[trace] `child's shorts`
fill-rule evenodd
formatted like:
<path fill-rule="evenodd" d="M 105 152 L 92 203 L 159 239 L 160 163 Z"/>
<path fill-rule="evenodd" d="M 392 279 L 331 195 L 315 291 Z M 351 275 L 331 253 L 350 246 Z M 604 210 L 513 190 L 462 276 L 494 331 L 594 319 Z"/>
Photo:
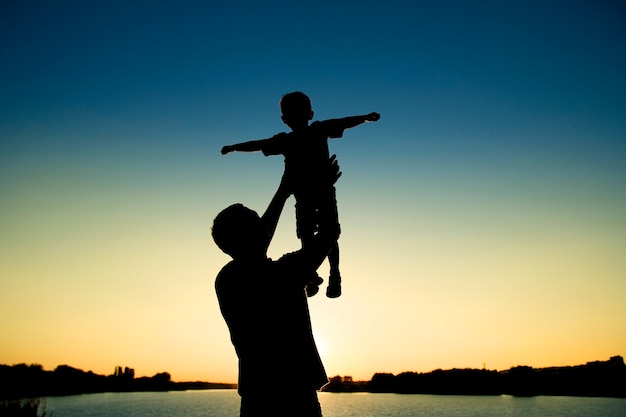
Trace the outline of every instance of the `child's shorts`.
<path fill-rule="evenodd" d="M 306 239 L 313 236 L 325 227 L 330 234 L 336 234 L 338 239 L 340 232 L 340 228 L 334 186 L 323 193 L 319 193 L 315 196 L 296 194 L 296 232 L 299 239 Z"/>

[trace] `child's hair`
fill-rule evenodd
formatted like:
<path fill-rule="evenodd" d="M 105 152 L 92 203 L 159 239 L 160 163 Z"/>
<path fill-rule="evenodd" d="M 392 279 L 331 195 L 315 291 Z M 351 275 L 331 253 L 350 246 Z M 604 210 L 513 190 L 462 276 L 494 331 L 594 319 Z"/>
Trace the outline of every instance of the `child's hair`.
<path fill-rule="evenodd" d="M 225 253 L 234 258 L 247 252 L 257 242 L 261 239 L 267 239 L 267 233 L 264 224 L 256 212 L 239 203 L 236 203 L 226 208 L 219 213 L 214 220 L 212 231 L 212 237 L 219 248 Z"/>
<path fill-rule="evenodd" d="M 308 117 L 312 110 L 311 102 L 308 96 L 302 92 L 296 91 L 284 95 L 280 102 L 281 112 L 284 117 L 289 120 L 296 118 Z"/>

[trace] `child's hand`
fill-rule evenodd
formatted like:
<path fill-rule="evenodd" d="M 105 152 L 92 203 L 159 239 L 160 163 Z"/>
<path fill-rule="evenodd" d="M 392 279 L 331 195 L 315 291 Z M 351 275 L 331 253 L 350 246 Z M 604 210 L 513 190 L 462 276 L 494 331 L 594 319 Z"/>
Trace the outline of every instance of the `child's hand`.
<path fill-rule="evenodd" d="M 232 146 L 224 146 L 221 150 L 221 154 L 224 155 L 225 155 L 235 150 L 233 148 Z"/>
<path fill-rule="evenodd" d="M 366 121 L 372 121 L 374 122 L 379 120 L 380 118 L 380 114 L 375 112 L 372 112 L 366 116 Z"/>

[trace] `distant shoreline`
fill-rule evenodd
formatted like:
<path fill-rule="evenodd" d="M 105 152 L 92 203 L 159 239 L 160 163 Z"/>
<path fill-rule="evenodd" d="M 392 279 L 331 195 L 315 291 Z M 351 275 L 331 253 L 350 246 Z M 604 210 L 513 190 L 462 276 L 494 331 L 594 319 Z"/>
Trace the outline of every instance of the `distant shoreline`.
<path fill-rule="evenodd" d="M 135 392 L 156 392 L 219 389 L 231 389 L 236 388 L 237 384 L 225 383 L 216 383 L 200 381 L 188 382 L 173 382 L 169 373 L 163 372 L 150 377 L 134 378 L 134 369 L 117 367 L 114 374 L 106 376 L 96 374 L 91 371 L 86 372 L 66 365 L 60 365 L 53 371 L 45 371 L 41 365 L 32 365 L 21 364 L 12 366 L 0 365 L 0 401 L 5 400 L 100 393 Z"/>
<path fill-rule="evenodd" d="M 597 361 L 578 366 L 539 368 L 517 366 L 505 371 L 495 371 L 483 369 L 465 369 L 437 370 L 426 373 L 406 372 L 395 375 L 388 373 L 377 373 L 368 381 L 354 381 L 348 376 L 333 376 L 322 391 L 332 393 L 366 392 L 375 393 L 456 395 L 570 396 L 626 398 L 626 366 L 621 356 L 615 356 L 606 361 Z M 237 389 L 237 383 L 188 382 L 173 382 L 169 373 L 163 372 L 150 377 L 134 378 L 134 369 L 117 367 L 113 375 L 104 376 L 63 365 L 58 366 L 54 371 L 45 371 L 41 365 L 0 365 L 0 401 L 28 398 L 89 394 L 94 393 L 182 391 L 216 389 Z M 282 387 L 275 387 L 279 392 Z"/>
<path fill-rule="evenodd" d="M 361 392 L 411 394 L 464 395 L 508 395 L 529 397 L 542 395 L 555 396 L 600 397 L 626 398 L 626 366 L 621 356 L 615 356 L 606 361 L 594 361 L 583 365 L 563 367 L 535 368 L 527 366 L 517 366 L 505 371 L 495 371 L 483 369 L 465 369 L 437 370 L 426 373 L 405 372 L 395 375 L 388 373 L 376 373 L 370 381 L 353 381 L 351 377 L 338 376 L 331 378 L 329 384 L 322 389 L 326 392 Z"/>

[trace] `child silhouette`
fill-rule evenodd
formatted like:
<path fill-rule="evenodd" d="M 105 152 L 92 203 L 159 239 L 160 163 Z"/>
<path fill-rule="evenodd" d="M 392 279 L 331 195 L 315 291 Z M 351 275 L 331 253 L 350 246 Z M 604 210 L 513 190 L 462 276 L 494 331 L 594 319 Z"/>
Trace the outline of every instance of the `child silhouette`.
<path fill-rule="evenodd" d="M 303 248 L 307 247 L 321 225 L 332 225 L 329 233 L 340 234 L 340 227 L 338 219 L 335 186 L 320 178 L 328 171 L 329 158 L 328 139 L 340 138 L 345 130 L 369 121 L 377 121 L 381 116 L 377 113 L 311 122 L 314 114 L 309 97 L 301 92 L 293 92 L 283 96 L 280 103 L 282 121 L 292 129 L 290 133 L 280 133 L 270 138 L 239 143 L 222 147 L 221 154 L 227 154 L 234 151 L 245 152 L 262 151 L 265 156 L 283 154 L 285 166 L 284 177 L 293 182 L 293 192 L 296 202 L 296 222 L 297 236 L 301 240 Z M 336 241 L 328 255 L 330 274 L 326 295 L 331 299 L 341 296 L 341 275 L 339 269 L 339 247 Z M 309 297 L 316 295 L 323 280 L 316 275 L 306 289 Z"/>

